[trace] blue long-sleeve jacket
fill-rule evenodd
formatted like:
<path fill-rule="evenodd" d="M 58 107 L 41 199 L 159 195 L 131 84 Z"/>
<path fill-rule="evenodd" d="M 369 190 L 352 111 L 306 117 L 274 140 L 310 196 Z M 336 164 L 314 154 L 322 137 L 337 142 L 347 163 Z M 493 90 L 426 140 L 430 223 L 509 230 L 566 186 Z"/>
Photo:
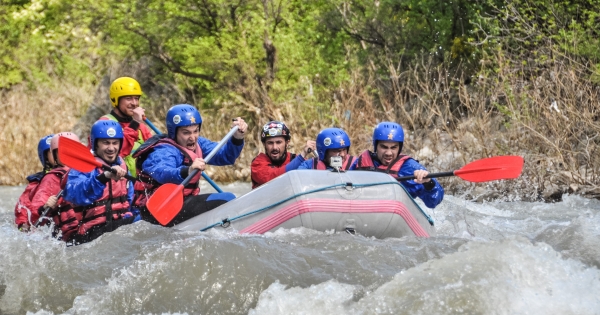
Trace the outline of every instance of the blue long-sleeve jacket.
<path fill-rule="evenodd" d="M 302 155 L 300 154 L 298 154 L 291 162 L 286 165 L 285 170 L 287 172 L 293 170 L 299 169 L 302 164 L 306 161 Z"/>
<path fill-rule="evenodd" d="M 423 200 L 424 203 L 427 207 L 432 208 L 436 207 L 443 200 L 444 194 L 444 190 L 436 179 L 431 179 L 436 185 L 430 190 L 425 189 L 424 185 L 416 183 L 414 180 L 406 180 L 400 181 L 401 184 L 408 192 L 413 199 L 418 197 Z M 427 169 L 411 157 L 403 163 L 398 172 L 398 176 L 412 176 L 416 170 L 425 170 Z M 371 154 L 374 165 L 376 168 L 381 164 L 376 157 Z M 350 170 L 355 170 L 358 163 L 358 159 L 351 165 Z"/>
<path fill-rule="evenodd" d="M 103 172 L 96 169 L 88 173 L 83 173 L 73 169 L 71 169 L 68 174 L 68 178 L 64 193 L 64 199 L 76 206 L 84 206 L 92 204 L 97 200 L 102 197 L 105 188 L 107 184 L 100 181 L 96 178 Z M 133 187 L 133 183 L 129 182 L 128 185 L 128 194 L 127 199 L 132 206 L 133 195 L 134 193 Z M 112 165 L 120 165 L 120 156 L 119 161 Z M 136 215 L 138 211 L 131 211 Z"/>
<path fill-rule="evenodd" d="M 186 178 L 182 178 L 182 170 L 188 166 L 183 165 L 184 156 L 179 149 L 172 145 L 168 144 L 158 144 L 142 164 L 143 171 L 151 176 L 155 180 L 162 184 L 168 183 L 179 184 Z M 217 166 L 232 165 L 239 156 L 243 148 L 244 144 L 243 140 L 232 138 L 211 158 L 208 164 Z M 213 142 L 205 138 L 199 137 L 197 142 L 204 156 L 208 155 L 213 149 L 217 146 L 218 142 Z"/>
<path fill-rule="evenodd" d="M 297 168 L 298 170 L 305 169 L 313 169 L 313 166 L 315 157 L 308 159 L 303 161 Z M 334 170 L 332 169 L 334 168 L 327 166 L 327 170 Z M 287 169 L 286 167 L 286 171 L 288 171 Z"/>

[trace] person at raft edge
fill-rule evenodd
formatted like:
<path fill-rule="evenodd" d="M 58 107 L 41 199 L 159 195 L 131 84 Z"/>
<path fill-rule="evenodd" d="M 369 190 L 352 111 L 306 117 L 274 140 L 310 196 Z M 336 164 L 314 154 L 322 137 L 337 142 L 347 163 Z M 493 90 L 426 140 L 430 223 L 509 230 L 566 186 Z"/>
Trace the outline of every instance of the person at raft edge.
<path fill-rule="evenodd" d="M 90 172 L 84 173 L 73 169 L 69 172 L 65 190 L 65 199 L 74 205 L 72 211 L 61 214 L 61 221 L 69 224 L 70 229 L 63 230 L 62 240 L 76 245 L 92 241 L 107 232 L 111 232 L 122 226 L 139 220 L 139 211 L 131 206 L 133 197 L 133 186 L 125 177 L 128 173 L 127 166 L 124 161 L 119 155 L 120 150 L 123 144 L 123 131 L 119 123 L 113 121 L 99 120 L 92 125 L 90 136 L 90 145 L 93 149 L 94 156 L 97 161 L 113 169 L 115 173 L 97 168 Z"/>
<path fill-rule="evenodd" d="M 26 178 L 28 183 L 25 189 L 18 199 L 14 212 L 15 214 L 15 223 L 20 231 L 27 232 L 39 216 L 36 210 L 32 210 L 31 202 L 44 175 L 55 167 L 55 162 L 50 149 L 51 140 L 53 136 L 52 134 L 44 137 L 39 141 L 37 150 L 39 159 L 44 170 L 30 175 Z"/>
<path fill-rule="evenodd" d="M 428 208 L 435 208 L 442 200 L 444 196 L 444 190 L 436 179 L 425 178 L 429 173 L 425 168 L 415 160 L 409 156 L 400 154 L 402 150 L 404 139 L 404 133 L 401 125 L 393 122 L 381 122 L 375 127 L 372 138 L 375 152 L 365 150 L 357 159 L 350 168 L 352 170 L 366 170 L 386 173 L 396 178 L 404 176 L 416 176 L 414 180 L 399 181 L 413 198 L 420 197 Z"/>
<path fill-rule="evenodd" d="M 330 166 L 330 161 L 331 157 L 338 156 L 342 157 L 342 170 L 348 170 L 352 163 L 354 162 L 355 158 L 349 154 L 349 149 L 351 145 L 350 139 L 346 132 L 339 128 L 326 128 L 317 135 L 316 146 L 318 158 L 312 158 L 305 161 L 297 168 L 300 169 L 330 170 L 334 169 Z"/>
<path fill-rule="evenodd" d="M 207 139 L 199 136 L 202 124 L 202 119 L 197 109 L 190 104 L 179 104 L 170 108 L 166 117 L 167 135 L 157 135 L 147 141 L 134 155 L 137 160 L 138 181 L 136 185 L 136 193 L 135 204 L 141 211 L 142 219 L 154 224 L 160 224 L 145 206 L 148 199 L 161 185 L 167 183 L 180 184 L 195 168 L 204 171 L 206 164 L 203 157 L 209 154 L 218 144 Z M 234 194 L 228 192 L 198 195 L 200 190 L 198 183 L 201 176 L 200 171 L 183 189 L 184 201 L 181 211 L 166 226 L 173 226 L 195 216 L 215 208 L 235 198 Z M 236 124 L 239 128 L 230 140 L 226 142 L 212 158 L 208 164 L 220 166 L 232 165 L 239 156 L 244 146 L 244 137 L 248 126 L 242 118 L 238 117 L 232 122 L 232 128 Z"/>
<path fill-rule="evenodd" d="M 251 171 L 252 189 L 261 185 L 288 171 L 295 170 L 305 161 L 308 154 L 312 151 L 316 150 L 316 143 L 313 139 L 307 141 L 302 152 L 297 155 L 287 151 L 291 136 L 290 131 L 284 123 L 279 121 L 270 121 L 264 125 L 261 134 L 261 141 L 264 147 L 265 153 L 259 153 L 253 160 L 251 164 Z"/>
<path fill-rule="evenodd" d="M 45 207 L 51 209 L 45 216 L 52 216 L 55 224 L 54 236 L 62 226 L 58 216 L 51 214 L 72 208 L 70 204 L 62 198 L 58 197 L 60 190 L 64 188 L 65 179 L 70 170 L 70 168 L 62 164 L 58 157 L 58 148 L 59 138 L 63 137 L 78 141 L 78 136 L 70 132 L 61 132 L 54 135 L 50 140 L 50 147 L 47 158 L 51 157 L 52 161 L 47 161 L 48 164 L 52 163 L 53 167 L 44 175 L 35 191 L 31 201 L 31 208 L 36 216 L 32 216 L 32 222 L 35 222 L 44 211 Z M 42 222 L 45 224 L 50 222 Z"/>
<path fill-rule="evenodd" d="M 140 85 L 135 79 L 128 77 L 120 77 L 113 81 L 110 87 L 109 95 L 111 103 L 114 109 L 108 114 L 101 117 L 100 120 L 110 120 L 118 122 L 121 126 L 123 130 L 123 142 L 121 150 L 119 154 L 124 159 L 130 173 L 136 176 L 135 163 L 132 153 L 139 148 L 139 146 L 152 136 L 150 129 L 144 124 L 144 108 L 140 107 L 140 99 L 142 92 Z"/>

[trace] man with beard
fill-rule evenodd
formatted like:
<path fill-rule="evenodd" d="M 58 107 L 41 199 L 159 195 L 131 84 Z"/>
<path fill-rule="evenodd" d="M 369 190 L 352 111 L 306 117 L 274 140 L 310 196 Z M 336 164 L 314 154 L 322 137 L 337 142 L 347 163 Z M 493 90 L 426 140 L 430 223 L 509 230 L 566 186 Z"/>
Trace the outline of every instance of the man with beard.
<path fill-rule="evenodd" d="M 445 192 L 436 179 L 425 178 L 429 173 L 419 162 L 406 155 L 400 154 L 402 150 L 404 139 L 404 133 L 402 128 L 399 124 L 392 122 L 382 122 L 375 127 L 372 138 L 373 142 L 374 152 L 366 150 L 360 155 L 350 169 L 382 172 L 390 175 L 396 179 L 403 176 L 415 176 L 415 180 L 406 180 L 400 181 L 401 184 L 413 198 L 420 197 L 428 208 L 433 208 L 442 201 Z"/>
<path fill-rule="evenodd" d="M 98 120 L 92 127 L 90 134 L 90 145 L 97 161 L 106 166 L 110 167 L 112 171 L 105 171 L 99 167 L 91 172 L 85 173 L 72 169 L 69 171 L 65 189 L 65 200 L 73 205 L 72 209 L 64 210 L 59 213 L 61 223 L 62 241 L 71 242 L 75 245 L 92 241 L 104 233 L 113 231 L 119 227 L 133 222 L 138 218 L 136 209 L 132 210 L 131 206 L 133 195 L 133 186 L 125 177 L 128 173 L 127 167 L 123 159 L 118 155 L 123 143 L 123 130 L 118 122 L 106 120 Z"/>
<path fill-rule="evenodd" d="M 140 85 L 135 79 L 128 77 L 120 77 L 113 81 L 110 87 L 109 97 L 114 108 L 110 113 L 101 117 L 100 120 L 111 120 L 119 123 L 124 131 L 123 143 L 119 154 L 124 160 L 133 176 L 136 176 L 135 161 L 132 157 L 132 153 L 136 151 L 139 147 L 143 143 L 153 135 L 144 122 L 144 116 L 145 110 L 140 105 L 140 99 L 142 92 Z"/>
<path fill-rule="evenodd" d="M 206 164 L 203 157 L 208 155 L 219 144 L 199 136 L 203 122 L 200 114 L 194 106 L 187 104 L 180 104 L 172 107 L 168 110 L 166 117 L 167 134 L 154 136 L 146 141 L 134 154 L 138 173 L 138 180 L 135 187 L 135 206 L 140 209 L 143 220 L 155 224 L 159 224 L 146 207 L 146 202 L 155 191 L 162 185 L 167 183 L 180 184 L 196 169 L 200 170 L 183 189 L 184 200 L 182 208 L 176 216 L 164 226 L 173 226 L 186 220 L 217 207 L 235 198 L 233 194 L 228 192 L 197 195 L 200 191 L 198 183 L 205 168 Z M 244 146 L 244 137 L 248 126 L 242 118 L 238 117 L 232 122 L 232 127 L 237 125 L 238 129 L 230 140 L 221 147 L 208 163 L 216 166 L 232 165 L 239 156 Z"/>
<path fill-rule="evenodd" d="M 261 138 L 265 151 L 254 158 L 251 164 L 251 176 L 253 189 L 263 184 L 288 171 L 297 169 L 305 160 L 308 154 L 316 149 L 316 142 L 312 140 L 307 141 L 302 152 L 298 155 L 291 153 L 287 151 L 291 136 L 288 128 L 283 122 L 277 121 L 271 121 L 264 125 L 261 134 Z"/>

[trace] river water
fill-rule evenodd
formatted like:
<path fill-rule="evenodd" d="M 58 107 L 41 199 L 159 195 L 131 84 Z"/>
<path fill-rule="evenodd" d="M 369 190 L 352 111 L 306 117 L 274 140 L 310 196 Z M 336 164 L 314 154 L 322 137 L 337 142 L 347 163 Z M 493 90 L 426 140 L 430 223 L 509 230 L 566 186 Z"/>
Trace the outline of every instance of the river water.
<path fill-rule="evenodd" d="M 447 196 L 441 205 L 429 212 L 436 221 L 437 236 L 426 239 L 411 237 L 381 240 L 346 234 L 323 233 L 305 229 L 282 230 L 264 235 L 237 235 L 217 231 L 201 232 L 184 232 L 140 222 L 119 229 L 88 244 L 67 248 L 64 244 L 49 237 L 47 228 L 29 234 L 18 232 L 14 225 L 14 204 L 23 187 L 0 187 L 0 314 L 396 314 L 600 314 L 600 201 L 565 195 L 560 203 L 502 202 L 474 203 L 457 196 Z M 235 183 L 221 187 L 239 196 L 251 188 L 248 183 Z"/>

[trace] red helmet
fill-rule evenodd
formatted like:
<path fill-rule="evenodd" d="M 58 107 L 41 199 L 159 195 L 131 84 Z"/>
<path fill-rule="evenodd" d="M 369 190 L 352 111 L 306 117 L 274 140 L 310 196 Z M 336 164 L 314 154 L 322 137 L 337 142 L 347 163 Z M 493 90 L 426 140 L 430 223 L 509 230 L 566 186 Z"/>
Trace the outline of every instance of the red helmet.
<path fill-rule="evenodd" d="M 80 142 L 80 140 L 76 134 L 69 132 L 61 132 L 59 133 L 54 135 L 51 140 L 50 147 L 50 148 L 52 151 L 58 148 L 59 137 L 64 137 Z"/>
<path fill-rule="evenodd" d="M 267 138 L 282 136 L 287 140 L 290 140 L 290 132 L 287 126 L 283 122 L 277 121 L 271 121 L 264 125 L 261 134 L 261 140 L 264 144 Z"/>

